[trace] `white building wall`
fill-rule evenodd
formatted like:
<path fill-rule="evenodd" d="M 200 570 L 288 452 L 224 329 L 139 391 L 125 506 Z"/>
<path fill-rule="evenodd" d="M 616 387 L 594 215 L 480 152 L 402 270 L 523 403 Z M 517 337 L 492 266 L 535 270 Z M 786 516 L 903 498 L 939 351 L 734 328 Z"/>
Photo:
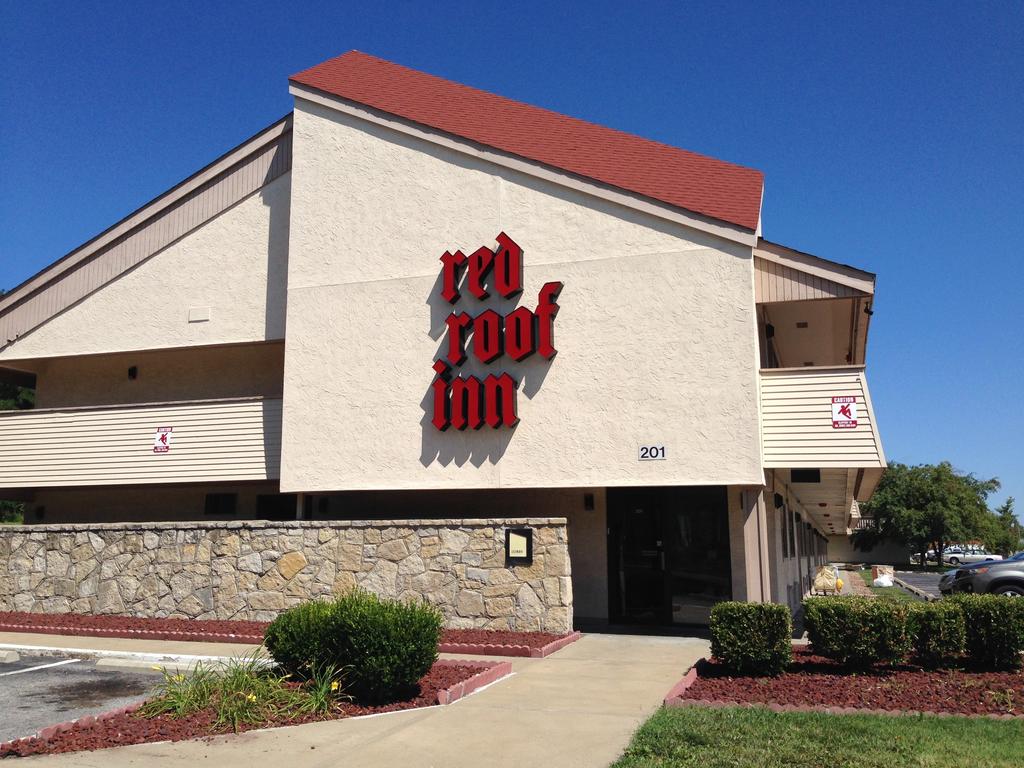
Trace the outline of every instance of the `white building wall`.
<path fill-rule="evenodd" d="M 299 99 L 295 110 L 282 479 L 282 491 L 399 488 L 585 486 L 648 484 L 758 485 L 762 481 L 757 413 L 757 375 L 752 250 L 373 125 Z M 453 308 L 439 297 L 440 256 L 446 249 L 489 247 L 502 230 L 524 248 L 524 304 L 533 307 L 543 282 L 563 281 L 554 333 L 559 354 L 551 363 L 534 358 L 517 365 L 503 358 L 490 366 L 465 365 L 466 373 L 510 371 L 520 382 L 518 427 L 510 429 L 439 433 L 429 422 L 429 391 L 446 316 Z M 646 441 L 666 444 L 665 461 L 637 462 L 638 445 Z M 454 309 L 476 315 L 484 308 L 464 298 Z M 486 305 L 507 314 L 516 304 L 491 301 Z"/>

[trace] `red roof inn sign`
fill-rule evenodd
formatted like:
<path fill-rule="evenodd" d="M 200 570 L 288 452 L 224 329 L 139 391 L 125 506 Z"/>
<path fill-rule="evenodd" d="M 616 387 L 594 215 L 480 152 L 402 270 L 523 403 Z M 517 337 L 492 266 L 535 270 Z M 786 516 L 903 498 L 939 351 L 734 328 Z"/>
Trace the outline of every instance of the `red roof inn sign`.
<path fill-rule="evenodd" d="M 507 372 L 491 373 L 485 377 L 453 375 L 451 371 L 465 363 L 470 353 L 483 364 L 491 364 L 506 356 L 517 362 L 536 354 L 549 361 L 558 353 L 554 346 L 554 323 L 559 307 L 555 302 L 563 286 L 562 282 L 547 282 L 540 290 L 535 311 L 522 305 L 504 317 L 491 308 L 474 317 L 466 312 L 453 312 L 446 317 L 447 351 L 433 366 L 436 376 L 432 384 L 432 424 L 439 430 L 490 427 L 514 427 L 517 423 L 517 381 Z M 522 293 L 523 249 L 503 232 L 497 235 L 497 248 L 482 247 L 467 256 L 461 251 L 445 252 L 440 258 L 442 263 L 441 298 L 455 306 L 461 297 L 460 287 L 482 301 L 492 297 L 492 292 L 506 299 L 512 299 Z"/>

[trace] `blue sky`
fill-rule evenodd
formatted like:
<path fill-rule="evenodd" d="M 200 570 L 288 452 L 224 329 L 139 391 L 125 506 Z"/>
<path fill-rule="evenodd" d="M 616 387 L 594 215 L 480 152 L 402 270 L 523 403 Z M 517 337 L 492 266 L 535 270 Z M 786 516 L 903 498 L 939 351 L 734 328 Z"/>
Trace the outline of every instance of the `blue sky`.
<path fill-rule="evenodd" d="M 869 346 L 869 380 L 889 459 L 918 463 L 949 459 L 960 469 L 1003 480 L 999 502 L 1009 493 L 1024 503 L 1024 326 L 1021 316 L 1021 260 L 1015 238 L 1024 220 L 1024 3 L 999 3 L 549 3 L 58 3 L 3 3 L 0 12 L 0 287 L 12 287 L 291 109 L 286 76 L 352 47 L 484 89 L 763 170 L 767 174 L 762 224 L 766 238 L 878 273 L 878 290 Z"/>

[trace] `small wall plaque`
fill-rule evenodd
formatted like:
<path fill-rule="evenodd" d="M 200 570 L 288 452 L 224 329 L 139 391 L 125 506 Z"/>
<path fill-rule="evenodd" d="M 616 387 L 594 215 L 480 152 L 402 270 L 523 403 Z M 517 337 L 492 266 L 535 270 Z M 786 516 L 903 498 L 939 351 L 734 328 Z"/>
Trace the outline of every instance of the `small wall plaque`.
<path fill-rule="evenodd" d="M 530 565 L 533 561 L 533 530 L 528 528 L 521 528 L 517 529 L 506 529 L 505 536 L 505 546 L 506 564 L 511 565 Z"/>

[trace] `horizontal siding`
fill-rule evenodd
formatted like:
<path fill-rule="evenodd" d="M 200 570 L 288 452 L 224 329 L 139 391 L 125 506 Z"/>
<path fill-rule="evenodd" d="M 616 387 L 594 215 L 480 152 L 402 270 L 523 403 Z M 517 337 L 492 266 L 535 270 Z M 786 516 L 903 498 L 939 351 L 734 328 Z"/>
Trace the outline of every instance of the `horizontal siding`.
<path fill-rule="evenodd" d="M 885 461 L 877 426 L 874 422 L 865 376 L 862 369 L 813 370 L 778 371 L 766 370 L 761 372 L 761 431 L 765 466 L 769 468 L 830 468 L 885 467 Z M 856 398 L 859 424 L 853 429 L 833 429 L 831 407 L 834 396 L 852 396 Z"/>
<path fill-rule="evenodd" d="M 755 301 L 761 303 L 836 298 L 858 297 L 864 294 L 851 287 L 814 275 L 810 274 L 761 258 L 755 257 Z"/>
<path fill-rule="evenodd" d="M 62 409 L 0 413 L 0 488 L 35 488 L 39 487 L 264 480 L 279 479 L 282 400 L 250 398 L 246 399 L 107 407 L 92 409 Z M 170 452 L 162 454 L 152 452 L 157 427 L 173 427 Z"/>
<path fill-rule="evenodd" d="M 290 171 L 292 155 L 292 134 L 289 127 L 280 137 L 256 150 L 231 167 L 192 191 L 173 204 L 146 218 L 138 225 L 55 277 L 0 314 L 0 349 L 157 253 L 279 177 Z"/>

